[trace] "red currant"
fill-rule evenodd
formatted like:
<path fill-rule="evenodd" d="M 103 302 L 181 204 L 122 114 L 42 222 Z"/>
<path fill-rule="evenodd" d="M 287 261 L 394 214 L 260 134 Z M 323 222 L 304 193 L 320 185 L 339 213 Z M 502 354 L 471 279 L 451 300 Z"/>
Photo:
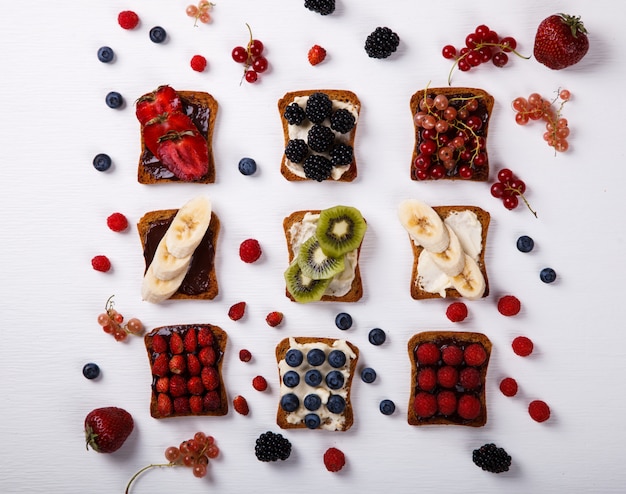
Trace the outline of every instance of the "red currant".
<path fill-rule="evenodd" d="M 262 73 L 266 71 L 268 67 L 268 62 L 266 58 L 262 56 L 257 56 L 259 57 L 255 58 L 252 64 L 252 68 L 258 73 Z"/>
<path fill-rule="evenodd" d="M 242 63 L 246 62 L 248 58 L 248 54 L 245 48 L 241 46 L 236 46 L 232 51 L 232 57 L 235 62 Z"/>
<path fill-rule="evenodd" d="M 513 176 L 513 172 L 510 169 L 504 168 L 498 172 L 497 176 L 498 180 L 504 184 L 505 184 L 511 180 L 512 180 Z"/>
<path fill-rule="evenodd" d="M 442 52 L 443 57 L 447 59 L 451 59 L 455 57 L 456 55 L 456 48 L 451 45 L 447 45 L 443 47 Z"/>
<path fill-rule="evenodd" d="M 504 193 L 505 187 L 503 183 L 501 182 L 495 182 L 491 187 L 490 191 L 492 196 L 496 198 L 502 198 Z"/>
<path fill-rule="evenodd" d="M 251 56 L 256 57 L 258 57 L 263 52 L 264 46 L 262 42 L 256 39 L 255 39 L 251 41 L 250 42 L 248 46 L 248 50 Z"/>
<path fill-rule="evenodd" d="M 475 34 L 481 39 L 485 39 L 485 38 L 490 31 L 489 27 L 483 24 L 482 25 L 478 25 L 475 30 Z"/>
<path fill-rule="evenodd" d="M 517 196 L 513 195 L 508 195 L 503 198 L 503 204 L 506 209 L 511 210 L 515 209 L 518 206 L 519 202 Z"/>
<path fill-rule="evenodd" d="M 459 167 L 458 172 L 460 177 L 464 179 L 471 179 L 473 175 L 473 169 L 468 165 L 463 165 Z"/>
<path fill-rule="evenodd" d="M 502 52 L 498 52 L 493 55 L 492 61 L 495 66 L 500 68 L 505 66 L 508 62 L 508 55 L 505 54 L 507 53 Z"/>
<path fill-rule="evenodd" d="M 254 83 L 258 80 L 258 76 L 257 72 L 251 69 L 246 71 L 245 76 L 245 80 L 249 83 Z"/>
<path fill-rule="evenodd" d="M 430 172 L 430 177 L 434 179 L 439 179 L 443 178 L 446 174 L 446 170 L 444 166 L 442 165 L 435 165 L 431 167 Z"/>
<path fill-rule="evenodd" d="M 517 41 L 512 37 L 505 37 L 500 40 L 500 43 L 502 46 L 503 51 L 507 52 L 511 52 L 513 49 L 514 51 L 517 46 Z"/>

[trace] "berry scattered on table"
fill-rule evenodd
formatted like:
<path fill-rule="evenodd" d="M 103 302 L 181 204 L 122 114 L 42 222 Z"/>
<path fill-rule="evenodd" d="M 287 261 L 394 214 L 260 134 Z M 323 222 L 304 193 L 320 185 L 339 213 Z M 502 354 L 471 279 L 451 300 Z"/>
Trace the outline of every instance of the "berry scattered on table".
<path fill-rule="evenodd" d="M 133 430 L 134 426 L 134 422 L 130 413 L 123 409 L 118 407 L 103 407 L 92 410 L 86 417 L 84 423 L 84 427 L 87 446 L 100 453 L 111 453 L 117 451 L 124 443 Z"/>
<path fill-rule="evenodd" d="M 252 383 L 253 388 L 258 391 L 264 391 L 267 389 L 268 385 L 267 381 L 264 377 L 259 375 L 254 377 Z"/>
<path fill-rule="evenodd" d="M 100 375 L 100 369 L 98 365 L 94 363 L 90 362 L 91 363 L 86 363 L 83 367 L 82 372 L 85 378 L 92 380 L 98 378 Z"/>
<path fill-rule="evenodd" d="M 377 375 L 375 370 L 369 367 L 365 367 L 361 372 L 361 378 L 363 382 L 368 383 L 373 383 L 376 379 Z"/>
<path fill-rule="evenodd" d="M 102 272 L 108 272 L 111 268 L 111 263 L 109 259 L 104 255 L 97 255 L 92 258 L 91 263 L 94 270 Z"/>
<path fill-rule="evenodd" d="M 246 307 L 246 302 L 241 301 L 232 305 L 229 309 L 228 314 L 229 318 L 234 321 L 241 319 L 244 315 Z"/>
<path fill-rule="evenodd" d="M 305 0 L 304 7 L 311 11 L 318 13 L 321 15 L 328 15 L 333 13 L 335 9 L 335 0 Z"/>
<path fill-rule="evenodd" d="M 105 333 L 110 334 L 118 341 L 124 341 L 128 335 L 134 335 L 139 336 L 143 333 L 144 327 L 140 320 L 136 318 L 131 318 L 123 325 L 124 318 L 122 314 L 117 311 L 114 307 L 113 295 L 107 299 L 105 306 L 105 312 L 98 315 L 97 321 Z"/>
<path fill-rule="evenodd" d="M 248 176 L 253 175 L 257 169 L 257 165 L 254 159 L 247 157 L 245 157 L 240 160 L 238 164 L 238 168 L 241 174 Z"/>
<path fill-rule="evenodd" d="M 239 359 L 243 362 L 248 362 L 251 360 L 252 356 L 251 352 L 249 350 L 245 349 L 241 349 L 239 352 Z"/>
<path fill-rule="evenodd" d="M 112 91 L 106 94 L 105 101 L 106 105 L 110 108 L 115 109 L 122 107 L 124 103 L 124 99 L 120 93 L 115 91 Z"/>
<path fill-rule="evenodd" d="M 502 379 L 499 385 L 499 388 L 502 393 L 503 394 L 508 397 L 511 397 L 516 395 L 518 391 L 518 385 L 516 380 L 507 376 L 506 378 Z"/>
<path fill-rule="evenodd" d="M 374 328 L 369 332 L 368 337 L 369 342 L 373 345 L 378 346 L 383 344 L 386 340 L 386 335 L 384 331 L 382 329 L 378 328 Z"/>
<path fill-rule="evenodd" d="M 528 408 L 528 412 L 532 419 L 538 422 L 543 422 L 549 419 L 551 414 L 550 408 L 544 401 L 540 400 L 534 400 L 530 402 Z"/>
<path fill-rule="evenodd" d="M 166 40 L 167 36 L 167 32 L 166 31 L 163 27 L 159 26 L 154 26 L 156 27 L 151 28 L 149 32 L 149 37 L 151 41 L 158 44 L 162 43 Z"/>
<path fill-rule="evenodd" d="M 112 231 L 117 232 L 122 232 L 128 228 L 128 220 L 124 214 L 116 212 L 107 217 L 107 225 Z"/>
<path fill-rule="evenodd" d="M 561 13 L 552 15 L 546 18 L 539 24 L 535 36 L 533 53 L 536 60 L 551 69 L 558 70 L 566 68 L 579 62 L 588 52 L 589 46 L 587 31 L 579 17 Z"/>
<path fill-rule="evenodd" d="M 307 55 L 309 63 L 313 66 L 317 65 L 324 61 L 326 57 L 327 53 L 325 49 L 319 45 L 316 44 L 310 48 Z"/>
<path fill-rule="evenodd" d="M 249 414 L 249 406 L 246 399 L 242 396 L 241 395 L 237 395 L 233 400 L 233 407 L 236 412 L 240 414 L 245 416 Z"/>
<path fill-rule="evenodd" d="M 281 324 L 283 320 L 284 316 L 282 312 L 274 311 L 267 314 L 266 319 L 267 324 L 272 327 L 275 327 Z"/>
<path fill-rule="evenodd" d="M 324 454 L 323 457 L 324 464 L 327 470 L 331 472 L 337 472 L 341 470 L 344 466 L 346 462 L 344 453 L 340 450 L 331 446 Z"/>
<path fill-rule="evenodd" d="M 380 412 L 385 415 L 392 415 L 395 411 L 395 404 L 392 400 L 386 399 L 385 399 L 380 402 L 379 407 Z"/>
<path fill-rule="evenodd" d="M 517 248 L 520 252 L 527 253 L 532 251 L 534 247 L 534 240 L 530 237 L 526 235 L 521 235 L 517 240 L 516 244 Z"/>
<path fill-rule="evenodd" d="M 400 40 L 399 36 L 388 27 L 377 27 L 374 31 L 367 36 L 364 47 L 367 54 L 370 58 L 383 59 L 387 58 L 393 54 L 398 48 Z"/>
<path fill-rule="evenodd" d="M 542 282 L 547 283 L 552 283 L 556 280 L 557 276 L 556 272 L 553 268 L 546 267 L 541 270 L 539 275 Z"/>
<path fill-rule="evenodd" d="M 507 168 L 502 168 L 497 175 L 497 181 L 493 183 L 490 189 L 491 195 L 496 198 L 501 199 L 505 208 L 509 210 L 515 209 L 519 204 L 519 198 L 520 196 L 532 214 L 537 218 L 537 213 L 533 210 L 524 195 L 526 188 L 526 183 L 516 177 L 512 171 Z"/>
<path fill-rule="evenodd" d="M 448 319 L 452 322 L 461 322 L 467 318 L 468 314 L 468 310 L 466 304 L 462 302 L 452 302 L 448 307 L 446 311 L 446 315 Z"/>
<path fill-rule="evenodd" d="M 475 464 L 483 470 L 493 473 L 500 473 L 508 471 L 511 465 L 511 456 L 502 448 L 497 447 L 494 443 L 488 443 L 473 451 L 472 459 Z"/>
<path fill-rule="evenodd" d="M 104 153 L 98 153 L 94 158 L 92 163 L 94 168 L 98 171 L 102 172 L 106 171 L 111 168 L 112 162 L 110 156 Z"/>
<path fill-rule="evenodd" d="M 206 69 L 207 63 L 207 61 L 205 57 L 201 55 L 195 55 L 191 58 L 190 63 L 190 65 L 193 70 L 198 72 L 202 72 Z"/>
<path fill-rule="evenodd" d="M 338 329 L 343 330 L 347 330 L 351 327 L 353 322 L 352 318 L 349 313 L 342 312 L 338 314 L 337 314 L 335 318 L 335 323 Z"/>
<path fill-rule="evenodd" d="M 244 64 L 244 71 L 241 82 L 245 79 L 248 83 L 252 83 L 256 82 L 258 78 L 258 74 L 265 72 L 268 68 L 268 61 L 264 54 L 264 44 L 259 40 L 253 38 L 252 31 L 249 24 L 245 23 L 249 33 L 249 40 L 246 47 L 241 46 L 237 46 L 232 50 L 231 55 L 232 59 L 238 63 Z"/>
<path fill-rule="evenodd" d="M 512 342 L 512 348 L 515 354 L 520 356 L 525 357 L 529 355 L 533 352 L 534 346 L 533 342 L 528 337 L 524 336 L 517 336 Z"/>
<path fill-rule="evenodd" d="M 239 250 L 240 259 L 246 263 L 253 263 L 259 259 L 262 253 L 262 250 L 258 241 L 255 239 L 250 238 L 243 241 L 240 245 Z"/>
<path fill-rule="evenodd" d="M 291 442 L 280 434 L 267 431 L 259 436 L 256 440 L 255 447 L 255 454 L 258 460 L 264 462 L 283 461 L 290 457 L 292 447 Z"/>
<path fill-rule="evenodd" d="M 97 56 L 99 61 L 105 63 L 109 63 L 113 61 L 114 57 L 114 52 L 111 47 L 105 46 L 103 46 L 99 48 L 97 52 Z"/>
<path fill-rule="evenodd" d="M 127 10 L 128 11 L 123 11 L 118 14 L 118 23 L 123 29 L 130 30 L 134 29 L 139 23 L 139 18 L 137 14 L 133 11 Z"/>
<path fill-rule="evenodd" d="M 200 0 L 198 4 L 196 5 L 191 4 L 186 7 L 186 13 L 189 17 L 193 17 L 195 19 L 194 26 L 197 26 L 197 22 L 199 21 L 204 24 L 210 23 L 212 19 L 210 12 L 215 5 L 215 4 L 207 0 Z"/>
<path fill-rule="evenodd" d="M 497 308 L 500 313 L 505 316 L 515 316 L 520 312 L 521 308 L 521 303 L 518 298 L 512 295 L 505 295 L 500 298 L 497 303 Z"/>

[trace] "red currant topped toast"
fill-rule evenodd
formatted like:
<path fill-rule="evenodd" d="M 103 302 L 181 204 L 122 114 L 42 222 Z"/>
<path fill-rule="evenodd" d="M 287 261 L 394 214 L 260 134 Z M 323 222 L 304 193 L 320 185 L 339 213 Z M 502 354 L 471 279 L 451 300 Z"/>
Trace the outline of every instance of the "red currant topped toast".
<path fill-rule="evenodd" d="M 489 122 L 495 99 L 482 89 L 446 87 L 444 88 L 426 88 L 415 93 L 409 101 L 415 128 L 415 145 L 413 150 L 411 166 L 411 179 L 416 180 L 461 179 L 476 181 L 488 181 L 489 163 L 487 151 L 487 138 Z"/>

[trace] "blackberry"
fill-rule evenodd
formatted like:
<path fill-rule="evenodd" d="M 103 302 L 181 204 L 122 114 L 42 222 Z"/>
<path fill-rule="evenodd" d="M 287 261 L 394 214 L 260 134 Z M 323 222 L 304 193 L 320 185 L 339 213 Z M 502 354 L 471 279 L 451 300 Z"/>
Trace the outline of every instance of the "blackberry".
<path fill-rule="evenodd" d="M 337 132 L 344 134 L 350 131 L 355 126 L 356 120 L 353 114 L 349 110 L 343 109 L 339 109 L 332 114 L 330 120 L 330 127 Z"/>
<path fill-rule="evenodd" d="M 494 443 L 490 443 L 482 446 L 478 449 L 474 450 L 472 457 L 473 462 L 483 470 L 495 473 L 501 473 L 509 470 L 511 463 L 511 456 L 502 448 L 497 447 Z"/>
<path fill-rule="evenodd" d="M 325 152 L 330 148 L 334 141 L 335 135 L 329 127 L 322 125 L 313 125 L 307 135 L 307 141 L 308 145 L 313 151 L 320 152 Z"/>
<path fill-rule="evenodd" d="M 335 0 L 305 0 L 304 4 L 305 8 L 318 13 L 322 15 L 328 15 L 333 13 L 335 9 Z"/>
<path fill-rule="evenodd" d="M 285 149 L 285 155 L 291 162 L 296 163 L 302 163 L 306 157 L 308 153 L 308 146 L 306 142 L 302 139 L 290 139 Z"/>
<path fill-rule="evenodd" d="M 255 448 L 255 455 L 259 461 L 267 462 L 281 460 L 286 460 L 290 455 L 292 446 L 289 440 L 283 437 L 282 435 L 268 431 L 262 434 L 257 438 Z"/>
<path fill-rule="evenodd" d="M 365 50 L 370 58 L 374 58 L 383 59 L 389 57 L 398 47 L 400 39 L 397 34 L 387 27 L 377 27 L 367 38 L 365 44 Z"/>
<path fill-rule="evenodd" d="M 333 166 L 338 166 L 347 165 L 351 163 L 353 159 L 353 148 L 346 144 L 341 143 L 337 145 L 331 150 L 330 154 L 331 158 L 331 162 Z"/>
<path fill-rule="evenodd" d="M 299 125 L 305 120 L 306 116 L 304 109 L 294 102 L 288 105 L 285 109 L 283 116 L 287 121 L 291 125 Z"/>
<path fill-rule="evenodd" d="M 305 176 L 310 179 L 320 182 L 330 177 L 333 165 L 332 165 L 331 161 L 324 157 L 324 156 L 312 154 L 306 158 L 303 165 Z"/>
<path fill-rule="evenodd" d="M 307 101 L 305 110 L 306 116 L 313 123 L 319 124 L 331 115 L 332 107 L 332 102 L 326 93 L 317 92 L 312 94 L 311 94 Z"/>

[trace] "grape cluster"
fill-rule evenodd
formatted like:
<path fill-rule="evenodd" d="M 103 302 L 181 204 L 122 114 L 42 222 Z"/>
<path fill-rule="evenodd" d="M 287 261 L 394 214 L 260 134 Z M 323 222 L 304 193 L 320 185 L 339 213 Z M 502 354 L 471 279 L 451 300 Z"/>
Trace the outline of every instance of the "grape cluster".
<path fill-rule="evenodd" d="M 519 198 L 521 197 L 523 201 L 534 216 L 537 217 L 537 213 L 533 210 L 524 195 L 526 188 L 525 182 L 516 177 L 511 170 L 507 168 L 503 168 L 498 172 L 497 177 L 498 181 L 491 186 L 491 194 L 493 197 L 501 199 L 505 208 L 511 210 L 515 209 L 519 204 Z"/>
<path fill-rule="evenodd" d="M 215 4 L 207 0 L 200 0 L 197 6 L 192 4 L 188 5 L 186 8 L 186 12 L 189 17 L 193 17 L 195 19 L 194 26 L 197 26 L 197 22 L 199 21 L 204 24 L 211 22 L 211 16 L 209 12 Z"/>
<path fill-rule="evenodd" d="M 515 112 L 515 122 L 520 125 L 525 125 L 530 121 L 537 121 L 541 120 L 545 122 L 546 131 L 542 136 L 549 146 L 554 147 L 555 152 L 564 152 L 569 148 L 568 137 L 570 133 L 567 120 L 561 115 L 563 107 L 572 95 L 568 89 L 559 89 L 557 97 L 552 101 L 547 100 L 537 93 L 531 93 L 528 98 L 518 97 L 513 100 L 512 105 Z"/>
<path fill-rule="evenodd" d="M 143 325 L 140 320 L 136 318 L 132 318 L 127 321 L 125 325 L 122 325 L 124 318 L 115 308 L 114 310 L 113 296 L 110 296 L 105 305 L 105 312 L 98 315 L 97 319 L 98 323 L 102 328 L 105 333 L 111 334 L 118 341 L 124 341 L 130 333 L 137 336 L 141 335 L 144 329 Z"/>
<path fill-rule="evenodd" d="M 165 451 L 165 458 L 170 462 L 171 466 L 175 466 L 180 465 L 192 468 L 194 476 L 200 478 L 206 476 L 209 460 L 216 458 L 219 454 L 219 448 L 215 443 L 214 438 L 202 432 L 196 432 L 194 437 L 185 441 L 181 442 L 179 446 L 170 446 Z"/>
<path fill-rule="evenodd" d="M 468 34 L 465 39 L 465 46 L 457 50 L 454 46 L 449 44 L 444 46 L 442 50 L 443 57 L 447 59 L 454 59 L 455 63 L 451 69 L 448 79 L 450 85 L 451 76 L 453 71 L 456 66 L 462 71 L 468 71 L 475 67 L 490 61 L 497 67 L 503 67 L 508 64 L 509 58 L 508 53 L 513 53 L 518 56 L 526 59 L 530 58 L 523 55 L 516 51 L 517 41 L 512 36 L 501 37 L 487 26 L 482 24 L 475 28 L 474 32 Z"/>
<path fill-rule="evenodd" d="M 242 80 L 244 79 L 249 83 L 255 83 L 258 78 L 258 74 L 266 71 L 268 67 L 268 59 L 263 55 L 264 47 L 263 43 L 259 40 L 253 38 L 250 26 L 246 22 L 250 37 L 247 47 L 238 46 L 233 49 L 231 55 L 235 62 L 244 64 L 244 74 Z"/>

